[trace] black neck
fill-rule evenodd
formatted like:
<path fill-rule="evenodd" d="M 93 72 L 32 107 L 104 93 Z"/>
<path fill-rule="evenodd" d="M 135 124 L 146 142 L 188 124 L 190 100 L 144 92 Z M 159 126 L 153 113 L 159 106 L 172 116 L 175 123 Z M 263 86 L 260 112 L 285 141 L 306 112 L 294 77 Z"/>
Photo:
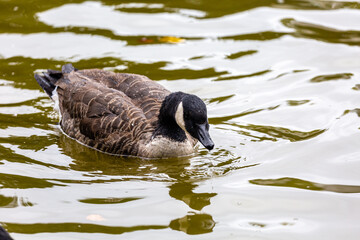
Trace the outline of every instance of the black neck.
<path fill-rule="evenodd" d="M 157 126 L 155 130 L 153 135 L 154 137 L 158 136 L 162 136 L 170 139 L 175 141 L 182 142 L 186 140 L 186 135 L 184 131 L 180 128 L 176 122 L 175 117 L 176 111 L 179 104 L 182 100 L 185 95 L 185 93 L 180 92 L 172 93 L 165 98 L 160 109 Z"/>
<path fill-rule="evenodd" d="M 154 132 L 153 137 L 162 136 L 170 139 L 174 141 L 180 142 L 184 142 L 186 139 L 187 138 L 185 133 L 176 123 L 174 124 L 170 124 L 162 125 L 158 124 Z"/>

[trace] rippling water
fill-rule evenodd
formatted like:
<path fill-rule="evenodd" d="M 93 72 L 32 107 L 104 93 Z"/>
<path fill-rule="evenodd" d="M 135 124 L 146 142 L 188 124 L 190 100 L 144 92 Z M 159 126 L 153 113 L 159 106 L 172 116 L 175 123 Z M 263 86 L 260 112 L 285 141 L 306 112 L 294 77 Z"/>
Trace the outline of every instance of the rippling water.
<path fill-rule="evenodd" d="M 222 1 L 204 0 L 142 1 L 138 2 L 106 0 L 98 1 L 44 1 L 0 0 L 0 223 L 17 239 L 180 239 L 359 239 L 360 193 L 360 2 L 354 1 L 292 0 Z M 207 103 L 212 137 L 217 147 L 210 153 L 200 147 L 199 154 L 189 158 L 161 160 L 147 160 L 109 156 L 87 148 L 64 136 L 58 128 L 58 116 L 54 112 L 50 100 L 33 79 L 33 73 L 48 69 L 58 69 L 66 62 L 71 62 L 78 68 L 103 68 L 111 71 L 144 74 L 173 91 L 183 91 L 198 95 Z"/>

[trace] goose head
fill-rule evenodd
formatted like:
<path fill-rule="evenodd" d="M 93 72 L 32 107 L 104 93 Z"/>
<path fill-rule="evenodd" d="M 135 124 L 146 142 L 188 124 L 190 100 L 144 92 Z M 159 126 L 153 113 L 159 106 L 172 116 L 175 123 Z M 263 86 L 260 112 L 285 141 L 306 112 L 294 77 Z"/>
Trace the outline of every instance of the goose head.
<path fill-rule="evenodd" d="M 210 136 L 209 131 L 209 125 L 207 115 L 207 109 L 205 103 L 198 97 L 196 95 L 188 94 L 181 92 L 175 92 L 166 97 L 164 101 L 160 110 L 159 119 L 165 126 L 165 124 L 172 125 L 172 129 L 179 129 L 186 138 L 185 132 L 186 133 L 199 141 L 203 146 L 209 150 L 211 150 L 214 148 L 214 144 Z M 176 124 L 168 124 L 173 121 Z"/>

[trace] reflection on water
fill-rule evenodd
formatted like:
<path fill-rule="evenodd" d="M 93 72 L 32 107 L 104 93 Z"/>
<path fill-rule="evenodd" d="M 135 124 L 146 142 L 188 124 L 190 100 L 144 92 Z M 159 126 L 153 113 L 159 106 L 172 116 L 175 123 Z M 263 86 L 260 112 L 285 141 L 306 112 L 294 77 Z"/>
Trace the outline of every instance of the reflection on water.
<path fill-rule="evenodd" d="M 95 233 L 117 234 L 121 234 L 129 232 L 149 230 L 154 230 L 167 228 L 167 226 L 152 225 L 144 226 L 125 227 L 119 226 L 108 226 L 92 224 L 74 223 L 48 223 L 44 224 L 40 223 L 34 224 L 19 224 L 2 222 L 2 224 L 9 232 L 29 234 L 40 233 L 45 233 L 68 232 Z"/>
<path fill-rule="evenodd" d="M 170 188 L 169 195 L 174 198 L 182 201 L 188 205 L 191 208 L 195 210 L 202 210 L 205 206 L 210 205 L 210 201 L 211 197 L 213 197 L 217 195 L 216 193 L 195 193 L 194 194 L 193 189 L 198 186 L 192 183 L 182 182 L 177 182 L 168 187 Z"/>
<path fill-rule="evenodd" d="M 315 24 L 298 21 L 294 19 L 283 19 L 282 22 L 287 27 L 295 29 L 295 32 L 292 34 L 296 37 L 312 38 L 317 40 L 335 43 L 343 43 L 351 45 L 359 45 L 360 41 L 360 31 L 344 31 L 336 29 Z"/>
<path fill-rule="evenodd" d="M 124 203 L 141 199 L 142 198 L 136 198 L 132 197 L 134 198 L 109 198 L 101 199 L 103 198 L 98 199 L 94 198 L 90 199 L 85 199 L 79 200 L 79 202 L 91 204 L 113 204 Z"/>
<path fill-rule="evenodd" d="M 185 233 L 193 235 L 194 234 L 202 234 L 212 232 L 213 229 L 215 225 L 215 223 L 211 216 L 207 214 L 191 214 L 193 215 L 188 215 L 183 217 L 183 218 L 173 220 L 170 224 L 170 228 L 181 231 L 185 232 Z"/>
<path fill-rule="evenodd" d="M 9 232 L 26 234 L 43 233 L 69 232 L 90 233 L 98 233 L 115 234 L 117 235 L 132 232 L 138 231 L 153 230 L 159 230 L 164 229 L 169 227 L 174 230 L 182 231 L 188 234 L 202 234 L 211 232 L 215 225 L 215 223 L 211 216 L 207 214 L 192 214 L 181 218 L 172 220 L 168 226 L 157 225 L 137 226 L 130 227 L 116 226 L 108 226 L 92 224 L 74 223 L 68 223 L 26 224 L 20 224 L 1 222 L 1 223 Z"/>
<path fill-rule="evenodd" d="M 56 186 L 61 186 L 61 185 L 53 183 L 50 182 L 42 179 L 34 178 L 23 176 L 17 175 L 5 174 L 1 173 L 0 176 L 0 188 L 15 188 L 19 189 L 34 188 L 48 188 L 58 185 Z"/>
<path fill-rule="evenodd" d="M 250 125 L 244 126 L 240 126 L 237 124 L 230 124 L 232 125 L 241 128 L 265 134 L 273 138 L 267 138 L 271 140 L 276 141 L 277 138 L 285 139 L 293 142 L 294 141 L 301 141 L 309 139 L 317 136 L 325 131 L 325 129 L 317 129 L 312 131 L 306 132 L 299 131 L 287 129 L 288 128 L 270 126 Z M 266 140 L 266 136 L 259 139 L 264 140 Z M 251 136 L 251 133 L 247 135 Z"/>
<path fill-rule="evenodd" d="M 339 73 L 341 74 L 337 74 L 323 75 L 315 77 L 310 80 L 312 82 L 319 82 L 335 80 L 345 79 L 349 79 L 354 75 L 351 73 Z"/>
<path fill-rule="evenodd" d="M 119 157 L 106 154 L 88 148 L 82 145 L 62 134 L 60 135 L 58 144 L 64 154 L 70 156 L 73 160 L 69 167 L 74 170 L 84 172 L 92 176 L 117 176 L 109 181 L 124 181 L 133 179 L 146 180 L 152 180 L 170 182 L 177 182 L 174 185 L 175 188 L 179 187 L 180 193 L 187 193 L 197 186 L 192 183 L 185 181 L 204 180 L 210 177 L 205 172 L 213 171 L 214 175 L 228 172 L 232 170 L 236 169 L 235 164 L 238 159 L 234 158 L 230 158 L 227 162 L 220 165 L 215 165 L 211 162 L 195 162 L 193 157 L 188 157 L 164 159 L 154 160 L 142 159 L 134 157 Z M 229 158 L 232 154 L 222 151 L 213 153 L 220 158 Z M 67 182 L 70 180 L 62 179 L 63 182 Z"/>
<path fill-rule="evenodd" d="M 27 201 L 26 199 L 22 198 L 19 199 L 17 196 L 13 197 L 8 197 L 0 195 L 0 207 L 5 208 L 15 208 L 21 206 L 32 206 L 35 204 L 31 204 L 33 203 Z"/>
<path fill-rule="evenodd" d="M 258 185 L 269 186 L 290 187 L 316 191 L 328 191 L 340 193 L 360 193 L 360 186 L 343 185 L 335 184 L 324 184 L 313 182 L 303 180 L 294 178 L 282 178 L 278 179 L 259 179 L 249 180 L 250 183 Z"/>
<path fill-rule="evenodd" d="M 17 196 L 13 197 L 8 197 L 0 195 L 0 207 L 7 208 L 15 208 L 20 206 L 29 207 L 33 206 L 34 204 L 30 202 L 26 199 L 22 198 L 19 199 Z"/>
<path fill-rule="evenodd" d="M 190 171 L 188 169 L 191 165 L 189 157 L 184 158 L 153 160 L 147 160 L 131 157 L 125 157 L 121 158 L 108 155 L 88 148 L 73 141 L 62 135 L 60 139 L 59 145 L 65 154 L 69 155 L 74 161 L 70 166 L 73 170 L 85 172 L 90 176 L 117 176 L 108 180 L 94 180 L 98 182 L 129 181 L 133 179 L 144 180 L 152 180 L 169 182 L 169 195 L 173 198 L 182 201 L 192 209 L 200 211 L 206 206 L 210 205 L 210 199 L 218 194 L 215 193 L 196 193 L 193 191 L 198 185 L 192 182 L 194 178 L 208 178 L 202 174 L 201 168 L 208 168 L 211 166 L 201 166 Z M 192 214 L 178 219 L 172 220 L 170 226 L 172 229 L 182 231 L 189 234 L 199 234 L 211 232 L 215 224 L 210 214 Z M 132 197 L 128 198 L 85 199 L 79 201 L 84 203 L 99 204 L 118 204 L 143 199 L 140 197 Z M 230 160 L 230 162 L 215 167 L 225 172 L 229 171 L 228 167 L 232 165 Z M 72 182 L 69 180 L 59 180 L 62 182 Z M 87 180 L 82 183 L 88 183 Z M 75 181 L 79 183 L 83 181 Z"/>
<path fill-rule="evenodd" d="M 118 239 L 120 233 L 124 239 L 142 239 L 145 234 L 150 239 L 182 239 L 198 233 L 198 239 L 340 239 L 355 239 L 359 236 L 358 219 L 360 152 L 359 132 L 360 100 L 359 90 L 360 62 L 359 34 L 360 30 L 359 3 L 348 1 L 296 0 L 223 1 L 205 0 L 151 0 L 144 2 L 105 0 L 93 1 L 74 0 L 70 1 L 0 1 L 0 69 L 0 220 L 16 239 Z M 54 112 L 52 103 L 34 80 L 33 74 L 48 69 L 59 69 L 65 62 L 71 62 L 78 68 L 100 68 L 118 72 L 128 72 L 146 75 L 172 91 L 183 91 L 198 95 L 207 103 L 212 136 L 217 146 L 211 153 L 201 147 L 196 155 L 183 158 L 155 160 L 110 156 L 85 147 L 63 135 L 58 128 L 58 116 Z"/>

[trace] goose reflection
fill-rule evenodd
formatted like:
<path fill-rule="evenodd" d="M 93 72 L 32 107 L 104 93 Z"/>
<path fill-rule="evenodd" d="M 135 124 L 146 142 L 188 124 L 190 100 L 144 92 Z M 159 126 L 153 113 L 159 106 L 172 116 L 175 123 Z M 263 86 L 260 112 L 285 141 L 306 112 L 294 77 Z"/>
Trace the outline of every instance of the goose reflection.
<path fill-rule="evenodd" d="M 68 155 L 74 160 L 70 167 L 73 170 L 85 172 L 87 176 L 102 176 L 104 175 L 120 177 L 117 181 L 124 181 L 134 179 L 146 181 L 147 180 L 155 180 L 169 183 L 169 195 L 173 198 L 181 201 L 188 205 L 191 209 L 199 211 L 211 204 L 211 198 L 217 195 L 216 193 L 195 193 L 194 190 L 198 185 L 194 182 L 194 178 L 199 179 L 196 175 L 198 171 L 188 171 L 187 169 L 190 165 L 190 157 L 186 157 L 173 159 L 148 160 L 132 157 L 118 157 L 104 154 L 81 145 L 61 134 L 58 143 L 64 154 Z M 185 216 L 172 220 L 167 227 L 169 227 L 174 230 L 182 231 L 188 234 L 201 234 L 211 232 L 216 224 L 211 215 L 203 213 L 192 213 Z M 93 204 L 98 201 L 92 199 Z M 108 181 L 116 181 L 114 178 Z"/>
<path fill-rule="evenodd" d="M 70 165 L 70 168 L 77 171 L 87 172 L 87 176 L 105 176 L 103 175 L 121 177 L 119 180 L 123 181 L 131 179 L 135 177 L 140 180 L 149 180 L 149 179 L 166 182 L 176 180 L 178 179 L 175 177 L 182 175 L 186 167 L 190 165 L 189 158 L 183 157 L 184 158 L 168 159 L 150 160 L 133 157 L 122 157 L 105 154 L 82 145 L 73 140 L 69 139 L 65 135 L 61 135 L 59 139 L 59 146 L 63 153 L 67 155 L 73 159 L 73 161 Z"/>
<path fill-rule="evenodd" d="M 202 210 L 205 206 L 210 205 L 210 199 L 218 194 L 214 193 L 194 193 L 193 190 L 199 185 L 193 184 L 195 183 L 183 182 L 177 182 L 168 187 L 170 188 L 169 195 L 174 198 L 182 201 L 188 205 L 191 208 L 198 211 Z"/>
<path fill-rule="evenodd" d="M 191 214 L 178 219 L 172 220 L 170 224 L 170 228 L 174 230 L 182 231 L 186 233 L 191 235 L 208 233 L 212 231 L 215 225 L 215 222 L 210 214 Z"/>
<path fill-rule="evenodd" d="M 211 232 L 215 224 L 211 216 L 207 214 L 191 214 L 178 219 L 172 220 L 169 225 L 147 225 L 125 226 L 109 226 L 94 224 L 74 222 L 58 223 L 34 223 L 30 224 L 22 223 L 3 223 L 11 233 L 28 234 L 68 232 L 85 233 L 93 233 L 114 234 L 118 235 L 135 231 L 158 230 L 170 228 L 174 230 L 182 231 L 191 235 L 208 233 Z M 12 240 L 3 229 L 0 228 L 0 240 Z M 1 238 L 3 237 L 9 237 L 7 238 Z"/>

